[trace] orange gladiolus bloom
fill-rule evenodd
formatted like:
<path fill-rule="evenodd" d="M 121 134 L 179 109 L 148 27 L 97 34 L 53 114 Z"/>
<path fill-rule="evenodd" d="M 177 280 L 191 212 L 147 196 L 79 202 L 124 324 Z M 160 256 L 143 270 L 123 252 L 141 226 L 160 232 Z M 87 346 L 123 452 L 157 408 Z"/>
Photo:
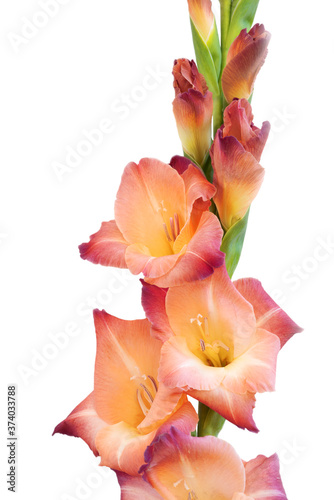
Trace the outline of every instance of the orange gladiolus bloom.
<path fill-rule="evenodd" d="M 244 148 L 254 156 L 257 161 L 260 161 L 263 150 L 269 135 L 270 125 L 268 121 L 265 121 L 260 129 L 253 124 L 253 117 L 251 105 L 249 103 L 246 99 L 241 99 L 239 100 L 233 100 L 229 106 L 224 110 L 224 124 L 221 128 L 223 133 L 223 137 L 232 136 L 236 138 Z"/>
<path fill-rule="evenodd" d="M 121 488 L 122 500 L 240 500 L 287 500 L 279 472 L 279 461 L 276 454 L 268 458 L 260 456 L 248 462 L 243 462 L 231 445 L 226 442 L 211 436 L 200 438 L 192 437 L 172 428 L 171 432 L 154 441 L 145 454 L 147 464 L 140 469 L 144 474 L 144 479 L 131 477 L 124 474 L 118 474 L 118 478 Z"/>
<path fill-rule="evenodd" d="M 212 93 L 209 92 L 204 77 L 199 73 L 194 61 L 190 61 L 186 59 L 179 59 L 175 61 L 173 70 L 174 80 L 175 98 L 173 102 L 173 109 L 177 127 L 184 151 L 199 164 L 201 165 L 211 145 L 211 124 L 213 112 L 213 102 Z"/>
<path fill-rule="evenodd" d="M 97 351 L 95 368 L 94 391 L 81 403 L 73 411 L 66 419 L 57 426 L 54 432 L 80 437 L 87 443 L 95 455 L 101 455 L 101 464 L 131 475 L 136 475 L 140 467 L 144 462 L 144 451 L 156 436 L 169 430 L 172 425 L 189 433 L 195 428 L 198 419 L 195 411 L 184 395 L 177 391 L 168 389 L 165 385 L 157 381 L 161 342 L 150 337 L 150 326 L 148 320 L 125 321 L 109 315 L 104 311 L 95 310 L 94 315 L 97 339 Z"/>
<path fill-rule="evenodd" d="M 246 214 L 249 207 L 256 196 L 261 186 L 264 176 L 264 170 L 253 155 L 253 154 L 245 150 L 244 146 L 234 137 L 230 136 L 224 137 L 224 129 L 218 130 L 210 151 L 214 174 L 213 177 L 213 183 L 217 190 L 214 199 L 223 227 L 227 230 Z"/>
<path fill-rule="evenodd" d="M 223 255 L 220 248 L 223 231 L 217 217 L 209 211 L 210 200 L 215 193 L 215 188 L 194 165 L 189 162 L 188 169 L 183 167 L 180 174 L 176 168 L 153 159 L 143 159 L 137 164 L 131 163 L 125 168 L 115 204 L 115 220 L 103 223 L 101 229 L 91 237 L 91 241 L 80 246 L 81 257 L 95 263 L 110 266 L 128 268 L 134 274 L 143 273 L 146 281 L 159 286 L 173 286 L 198 279 L 202 279 L 211 274 L 214 268 L 223 264 Z"/>
<path fill-rule="evenodd" d="M 144 284 L 142 302 L 147 316 L 153 325 L 152 334 L 164 342 L 161 352 L 159 379 L 172 388 L 179 388 L 208 406 L 239 427 L 257 431 L 252 415 L 255 404 L 255 393 L 260 392 L 273 391 L 275 386 L 277 354 L 284 343 L 295 333 L 301 330 L 279 307 L 266 293 L 259 282 L 253 279 L 240 280 L 232 283 L 223 265 L 207 279 L 179 287 L 175 287 L 164 290 Z"/>
<path fill-rule="evenodd" d="M 270 33 L 266 31 L 263 25 L 255 24 L 248 33 L 246 29 L 242 30 L 239 35 L 230 46 L 227 56 L 227 63 L 223 71 L 222 78 L 222 87 L 225 98 L 229 103 L 235 98 L 243 98 L 247 99 L 252 95 L 255 80 L 258 73 L 265 60 L 268 50 L 267 48 L 271 37 Z"/>

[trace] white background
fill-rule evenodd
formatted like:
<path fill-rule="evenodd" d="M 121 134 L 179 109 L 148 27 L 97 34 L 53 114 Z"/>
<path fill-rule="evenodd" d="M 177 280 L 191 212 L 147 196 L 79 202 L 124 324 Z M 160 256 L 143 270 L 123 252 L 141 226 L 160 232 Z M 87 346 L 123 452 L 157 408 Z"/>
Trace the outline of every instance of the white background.
<path fill-rule="evenodd" d="M 76 0 L 64 1 L 53 18 L 39 16 L 41 2 L 34 0 L 1 1 L 1 181 L 0 185 L 1 333 L 3 345 L 1 352 L 1 493 L 13 497 L 6 490 L 7 457 L 6 442 L 6 387 L 8 383 L 18 384 L 18 500 L 119 499 L 119 490 L 114 475 L 96 467 L 97 461 L 82 440 L 52 434 L 53 428 L 92 390 L 95 349 L 95 338 L 90 310 L 96 306 L 127 320 L 142 317 L 139 283 L 128 273 L 92 265 L 79 259 L 77 246 L 99 228 L 101 221 L 113 219 L 113 205 L 123 168 L 128 162 L 148 155 L 166 161 L 181 151 L 171 107 L 173 96 L 171 71 L 174 57 L 194 57 L 186 1 L 128 0 L 123 2 Z M 258 78 L 253 103 L 256 125 L 269 118 L 273 125 L 271 137 L 261 161 L 267 172 L 264 184 L 252 208 L 243 255 L 235 277 L 256 276 L 305 331 L 291 340 L 279 355 L 276 392 L 258 397 L 255 419 L 261 431 L 258 436 L 226 424 L 223 435 L 247 461 L 259 454 L 279 453 L 282 463 L 282 476 L 289 500 L 311 500 L 332 497 L 333 397 L 333 271 L 334 267 L 333 188 L 333 71 L 332 2 L 261 1 L 256 19 L 273 34 L 268 59 Z M 108 118 L 115 125 L 76 167 L 59 178 L 54 171 L 55 162 L 64 163 L 68 148 L 74 148 L 85 138 L 83 130 L 92 131 Z M 30 39 L 13 42 L 15 34 L 21 36 L 28 19 L 46 25 L 35 30 Z M 67 346 L 57 350 L 51 336 L 66 331 Z M 146 77 L 154 70 L 160 77 Z M 219 0 L 213 0 L 216 12 Z"/>

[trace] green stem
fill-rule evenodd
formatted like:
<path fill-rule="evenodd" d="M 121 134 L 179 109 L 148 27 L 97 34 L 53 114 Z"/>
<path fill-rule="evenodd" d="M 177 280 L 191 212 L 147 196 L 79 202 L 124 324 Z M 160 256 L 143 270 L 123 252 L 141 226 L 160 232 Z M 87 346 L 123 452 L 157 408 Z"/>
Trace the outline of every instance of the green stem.
<path fill-rule="evenodd" d="M 217 95 L 213 97 L 213 126 L 214 138 L 215 136 L 217 131 L 221 126 L 223 122 L 223 104 L 222 102 L 223 96 L 222 92 L 220 95 Z"/>
<path fill-rule="evenodd" d="M 226 41 L 230 23 L 231 9 L 232 0 L 220 0 L 221 23 L 221 36 L 222 58 L 222 68 L 224 68 L 226 64 L 226 56 L 227 52 Z"/>
<path fill-rule="evenodd" d="M 199 437 L 210 435 L 217 437 L 222 429 L 225 422 L 225 419 L 220 415 L 202 403 L 199 403 L 198 410 L 199 419 L 197 435 Z"/>

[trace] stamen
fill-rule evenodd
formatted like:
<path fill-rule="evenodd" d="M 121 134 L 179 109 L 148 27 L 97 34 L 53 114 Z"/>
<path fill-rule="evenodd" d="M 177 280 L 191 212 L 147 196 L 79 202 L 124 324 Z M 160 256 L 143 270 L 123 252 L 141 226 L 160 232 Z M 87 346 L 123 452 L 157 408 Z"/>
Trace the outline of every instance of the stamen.
<path fill-rule="evenodd" d="M 137 389 L 137 396 L 138 402 L 142 411 L 145 417 L 148 414 L 149 410 L 145 404 L 142 398 L 141 390 Z"/>
<path fill-rule="evenodd" d="M 147 388 L 144 384 L 140 384 L 140 386 L 144 391 L 144 397 L 145 395 L 147 399 L 148 397 L 148 402 L 153 403 L 154 398 L 153 397 L 149 390 Z"/>
<path fill-rule="evenodd" d="M 152 376 L 151 376 L 146 377 L 150 380 L 154 388 L 155 392 L 155 394 L 158 390 L 157 384 L 155 380 Z"/>
<path fill-rule="evenodd" d="M 203 339 L 200 339 L 200 344 L 202 352 L 203 351 L 205 351 L 205 343 Z"/>
<path fill-rule="evenodd" d="M 175 241 L 176 237 L 174 223 L 174 221 L 172 217 L 171 216 L 169 220 L 170 224 L 171 232 L 173 240 Z"/>
<path fill-rule="evenodd" d="M 163 225 L 163 227 L 168 241 L 171 242 L 172 240 L 170 236 L 168 231 L 167 226 L 164 222 Z"/>
<path fill-rule="evenodd" d="M 194 491 L 192 489 L 192 491 L 188 493 L 188 495 L 187 500 L 198 500 L 198 498 Z"/>
<path fill-rule="evenodd" d="M 212 346 L 215 351 L 218 352 L 220 348 L 222 348 L 228 351 L 231 349 L 225 344 L 221 341 L 215 341 Z"/>
<path fill-rule="evenodd" d="M 175 213 L 174 216 L 174 223 L 176 236 L 178 236 L 180 232 L 179 217 L 177 213 Z"/>

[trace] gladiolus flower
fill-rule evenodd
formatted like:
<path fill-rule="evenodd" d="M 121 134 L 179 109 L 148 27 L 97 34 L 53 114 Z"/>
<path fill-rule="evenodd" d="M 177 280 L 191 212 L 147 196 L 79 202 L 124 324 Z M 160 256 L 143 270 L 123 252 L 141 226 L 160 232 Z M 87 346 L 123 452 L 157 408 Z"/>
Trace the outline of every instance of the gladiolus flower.
<path fill-rule="evenodd" d="M 176 121 L 178 131 L 185 153 L 201 165 L 211 145 L 211 123 L 213 112 L 213 102 L 212 93 L 209 92 L 204 78 L 198 71 L 195 62 L 184 59 L 179 59 L 175 61 L 173 71 L 174 78 L 175 98 L 173 102 L 173 109 Z"/>
<path fill-rule="evenodd" d="M 144 474 L 144 479 L 130 477 L 123 474 L 117 474 L 121 486 L 122 500 L 177 500 L 211 500 L 215 499 L 234 500 L 287 500 L 279 472 L 279 461 L 277 455 L 269 457 L 259 456 L 255 459 L 244 463 L 231 445 L 226 442 L 211 436 L 199 438 L 188 436 L 172 427 L 170 434 L 165 434 L 153 442 L 145 454 L 146 464 L 141 469 Z"/>
<path fill-rule="evenodd" d="M 207 279 L 166 290 L 144 284 L 142 301 L 146 314 L 153 326 L 151 334 L 164 342 L 161 352 L 159 379 L 172 388 L 179 388 L 206 405 L 239 427 L 257 431 L 252 415 L 255 404 L 255 393 L 260 392 L 273 391 L 275 386 L 277 354 L 284 343 L 295 333 L 302 331 L 266 293 L 259 282 L 253 279 L 240 280 L 232 283 L 223 265 Z"/>
<path fill-rule="evenodd" d="M 146 281 L 161 286 L 171 286 L 198 279 L 202 279 L 211 274 L 214 268 L 223 264 L 223 255 L 220 251 L 221 240 L 223 232 L 216 216 L 209 212 L 210 200 L 215 193 L 215 187 L 208 182 L 198 168 L 189 163 L 188 167 L 181 175 L 174 168 L 157 160 L 143 159 L 137 164 L 131 163 L 125 168 L 115 204 L 115 220 L 103 223 L 101 229 L 91 237 L 90 242 L 80 246 L 81 257 L 95 263 L 110 266 L 128 268 L 134 275 L 143 272 Z"/>
<path fill-rule="evenodd" d="M 251 105 L 249 103 L 246 99 L 241 99 L 239 100 L 233 100 L 229 106 L 224 110 L 224 124 L 222 128 L 223 137 L 232 136 L 236 138 L 248 152 L 252 153 L 256 160 L 260 161 L 263 149 L 268 138 L 270 129 L 270 125 L 268 121 L 265 121 L 260 129 L 253 124 L 253 117 Z"/>
<path fill-rule="evenodd" d="M 255 158 L 252 153 L 246 151 L 242 144 L 234 137 L 230 136 L 224 137 L 222 128 L 218 130 L 210 151 L 214 174 L 213 177 L 213 183 L 217 190 L 214 199 L 223 227 L 226 231 L 240 219 L 243 218 L 252 202 L 255 198 L 261 186 L 264 176 L 264 170 Z"/>
<path fill-rule="evenodd" d="M 239 35 L 230 46 L 227 56 L 227 63 L 223 71 L 222 78 L 222 87 L 224 95 L 229 104 L 235 98 L 243 98 L 248 99 L 252 94 L 256 77 L 265 60 L 268 50 L 267 48 L 271 37 L 270 33 L 266 31 L 263 25 L 255 24 L 248 33 L 246 29 L 242 30 Z"/>
<path fill-rule="evenodd" d="M 136 476 L 140 467 L 144 462 L 144 451 L 156 436 L 174 426 L 188 432 L 195 428 L 198 418 L 192 406 L 180 392 L 169 389 L 157 380 L 161 343 L 150 336 L 150 326 L 148 320 L 124 321 L 109 315 L 104 311 L 95 310 L 94 315 L 97 340 L 97 351 L 95 368 L 94 391 L 81 403 L 73 411 L 66 419 L 57 426 L 54 432 L 82 438 L 96 455 L 101 455 L 101 464 Z"/>

